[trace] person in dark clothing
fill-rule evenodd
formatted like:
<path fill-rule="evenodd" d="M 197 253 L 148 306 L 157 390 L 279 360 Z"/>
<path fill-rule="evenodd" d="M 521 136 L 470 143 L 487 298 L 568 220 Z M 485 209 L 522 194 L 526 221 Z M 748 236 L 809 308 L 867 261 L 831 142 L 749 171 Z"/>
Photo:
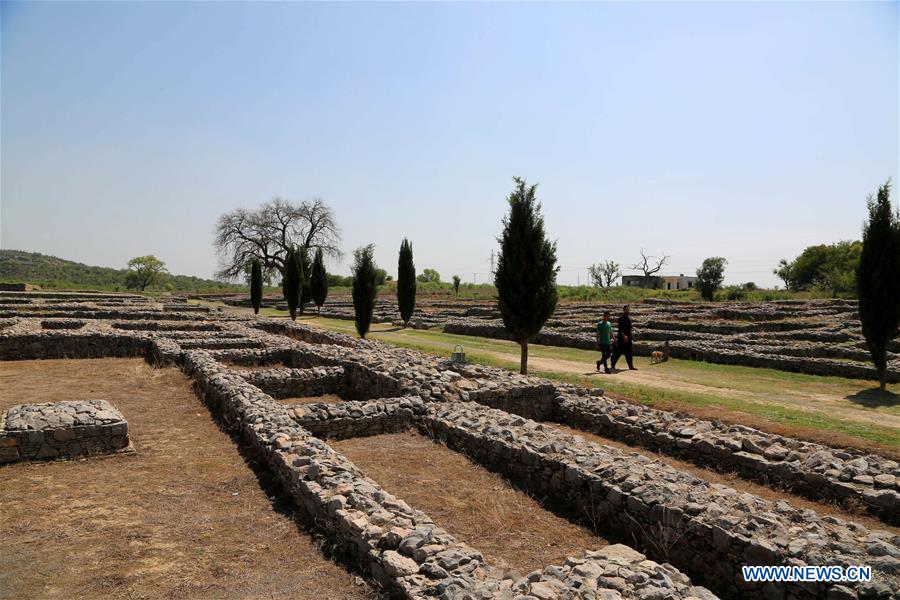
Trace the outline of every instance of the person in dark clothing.
<path fill-rule="evenodd" d="M 623 314 L 619 317 L 617 330 L 616 341 L 613 350 L 611 363 L 612 370 L 616 368 L 616 363 L 623 354 L 630 370 L 638 370 L 633 365 L 632 342 L 632 323 L 630 317 L 630 307 L 626 304 L 623 309 Z"/>

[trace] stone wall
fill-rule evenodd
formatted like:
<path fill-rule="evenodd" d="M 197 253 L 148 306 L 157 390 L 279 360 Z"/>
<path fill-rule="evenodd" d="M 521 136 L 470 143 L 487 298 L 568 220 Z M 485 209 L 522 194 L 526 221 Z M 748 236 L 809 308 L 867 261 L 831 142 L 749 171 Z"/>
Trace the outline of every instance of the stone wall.
<path fill-rule="evenodd" d="M 85 321 L 73 319 L 55 319 L 53 320 L 42 320 L 41 325 L 43 329 L 48 329 L 52 330 L 61 329 L 79 329 L 85 326 Z"/>
<path fill-rule="evenodd" d="M 344 367 L 315 367 L 306 369 L 278 368 L 262 371 L 237 371 L 245 380 L 275 398 L 303 397 L 320 396 L 326 394 L 336 394 L 340 392 L 345 376 Z"/>
<path fill-rule="evenodd" d="M 813 499 L 860 505 L 889 523 L 900 524 L 900 465 L 894 461 L 853 449 L 838 449 L 763 432 L 750 427 L 714 422 L 598 396 L 588 396 L 573 387 L 557 396 L 558 406 L 552 420 L 580 429 L 666 453 L 724 472 L 737 472 L 743 477 L 770 485 L 783 486 L 797 493 Z"/>
<path fill-rule="evenodd" d="M 319 403 L 300 405 L 288 408 L 288 412 L 297 423 L 318 437 L 329 439 L 342 439 L 369 436 L 404 431 L 412 425 L 414 416 L 424 414 L 426 405 L 419 397 L 405 397 L 370 401 L 351 401 L 339 403 Z"/>
<path fill-rule="evenodd" d="M 504 578 L 503 573 L 487 564 L 481 554 L 434 524 L 428 516 L 383 490 L 345 458 L 298 424 L 297 419 L 312 421 L 311 413 L 332 414 L 338 419 L 350 419 L 378 427 L 364 410 L 328 413 L 335 405 L 313 405 L 310 415 L 298 416 L 226 369 L 203 351 L 186 351 L 183 368 L 195 381 L 203 398 L 235 429 L 273 471 L 296 504 L 305 510 L 348 560 L 354 561 L 397 596 L 405 598 L 496 598 L 500 600 L 567 598 L 716 598 L 705 589 L 692 586 L 687 578 L 670 565 L 661 565 L 620 547 L 588 553 L 583 557 L 570 559 L 564 566 L 551 566 L 518 580 Z M 365 403 L 383 409 L 385 415 L 395 414 L 402 422 L 425 407 L 420 399 L 407 398 Z M 348 407 L 362 407 L 360 403 L 346 403 Z M 338 434 L 347 429 L 335 428 Z"/>
<path fill-rule="evenodd" d="M 135 336 L 93 333 L 86 333 L 70 330 L 58 330 L 22 335 L 0 335 L 0 360 L 58 359 L 63 358 L 139 357 L 144 357 L 150 348 L 150 339 Z"/>
<path fill-rule="evenodd" d="M 0 463 L 53 458 L 73 458 L 87 455 L 116 452 L 129 448 L 128 425 L 121 413 L 105 400 L 89 400 L 15 405 L 0 416 Z"/>
<path fill-rule="evenodd" d="M 900 547 L 900 537 L 885 531 L 869 531 L 856 524 L 794 508 L 784 502 L 771 502 L 693 477 L 644 456 L 594 444 L 523 418 L 472 403 L 431 403 L 419 425 L 492 470 L 503 474 L 538 497 L 548 498 L 577 518 L 609 537 L 637 541 L 651 556 L 665 558 L 725 597 L 760 598 L 867 598 L 900 593 Z M 742 581 L 741 565 L 833 564 L 873 566 L 874 580 L 854 587 L 820 583 L 782 583 L 752 584 Z"/>

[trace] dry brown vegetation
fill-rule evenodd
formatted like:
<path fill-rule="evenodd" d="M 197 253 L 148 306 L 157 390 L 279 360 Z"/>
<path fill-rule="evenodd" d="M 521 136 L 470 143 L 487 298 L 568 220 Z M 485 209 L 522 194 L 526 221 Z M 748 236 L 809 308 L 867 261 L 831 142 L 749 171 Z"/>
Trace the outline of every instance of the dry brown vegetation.
<path fill-rule="evenodd" d="M 561 564 L 570 556 L 580 557 L 585 551 L 605 546 L 608 542 L 587 529 L 558 516 L 544 508 L 537 500 L 518 490 L 501 477 L 475 464 L 461 454 L 414 432 L 407 432 L 328 442 L 388 491 L 429 515 L 440 527 L 482 552 L 491 564 L 516 571 L 521 574 L 550 565 Z"/>
<path fill-rule="evenodd" d="M 0 361 L 0 411 L 18 403 L 98 398 L 110 400 L 127 417 L 136 453 L 65 462 L 26 463 L 0 467 L 0 597 L 29 598 L 147 598 L 166 597 L 363 599 L 375 595 L 371 587 L 324 556 L 312 538 L 286 510 L 271 501 L 233 440 L 218 428 L 208 411 L 192 391 L 189 382 L 177 369 L 152 369 L 138 359 Z"/>

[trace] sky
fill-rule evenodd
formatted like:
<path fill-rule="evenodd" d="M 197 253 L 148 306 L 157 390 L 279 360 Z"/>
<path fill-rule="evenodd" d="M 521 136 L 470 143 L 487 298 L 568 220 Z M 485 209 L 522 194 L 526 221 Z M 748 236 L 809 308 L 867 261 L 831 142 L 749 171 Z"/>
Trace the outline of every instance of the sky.
<path fill-rule="evenodd" d="M 251 208 L 276 196 L 299 201 L 321 196 L 336 212 L 347 260 L 330 263 L 329 271 L 347 274 L 352 249 L 374 242 L 378 264 L 395 274 L 401 239 L 412 240 L 417 269 L 436 268 L 445 280 L 486 281 L 515 175 L 537 184 L 548 234 L 557 241 L 561 284 L 586 283 L 588 265 L 612 258 L 627 272 L 642 252 L 671 255 L 663 274 L 693 274 L 706 256 L 726 257 L 726 283 L 778 284 L 771 271 L 781 257 L 793 258 L 808 245 L 860 238 L 866 196 L 900 171 L 900 59 L 897 2 L 323 3 L 28 3 L 3 2 L 0 11 L 0 248 L 41 252 L 94 265 L 123 268 L 134 255 L 155 254 L 175 273 L 211 277 L 217 266 L 212 233 L 218 215 L 239 207 Z"/>

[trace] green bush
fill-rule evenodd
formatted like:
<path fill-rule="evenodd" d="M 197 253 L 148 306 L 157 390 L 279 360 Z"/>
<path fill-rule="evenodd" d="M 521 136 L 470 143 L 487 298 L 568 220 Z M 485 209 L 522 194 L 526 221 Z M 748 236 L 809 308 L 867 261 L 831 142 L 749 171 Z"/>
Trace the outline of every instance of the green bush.
<path fill-rule="evenodd" d="M 741 286 L 733 285 L 725 288 L 722 295 L 726 301 L 745 301 L 747 298 L 747 291 Z"/>

